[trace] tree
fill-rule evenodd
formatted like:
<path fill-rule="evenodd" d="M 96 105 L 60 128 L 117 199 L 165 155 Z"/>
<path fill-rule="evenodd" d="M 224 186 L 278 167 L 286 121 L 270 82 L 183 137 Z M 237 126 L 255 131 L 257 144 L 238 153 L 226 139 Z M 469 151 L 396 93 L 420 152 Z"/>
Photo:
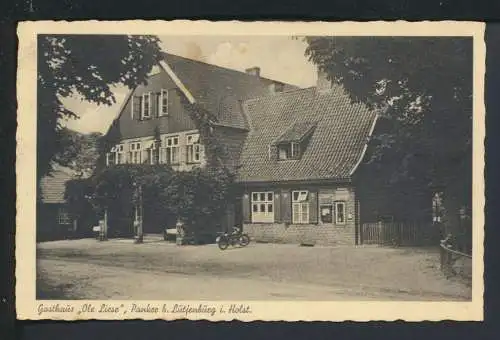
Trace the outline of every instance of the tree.
<path fill-rule="evenodd" d="M 195 237 L 213 233 L 225 214 L 228 205 L 234 198 L 234 175 L 225 169 L 215 168 L 196 168 L 191 171 L 179 172 L 166 165 L 134 164 L 121 164 L 103 169 L 95 173 L 89 179 L 77 179 L 67 183 L 65 195 L 72 213 L 76 216 L 87 216 L 90 205 L 95 209 L 95 213 L 99 214 L 106 208 L 110 213 L 110 227 L 113 232 L 126 233 L 132 229 L 134 208 L 142 201 L 144 223 L 152 228 L 174 226 L 177 219 L 182 220 L 189 234 Z M 141 187 L 142 197 L 138 195 L 138 187 Z"/>
<path fill-rule="evenodd" d="M 80 174 L 91 173 L 96 166 L 97 161 L 99 157 L 97 144 L 102 136 L 99 132 L 84 134 L 66 128 L 62 128 L 59 132 L 58 145 L 59 152 L 55 154 L 53 158 L 58 164 L 71 168 Z"/>
<path fill-rule="evenodd" d="M 51 162 L 60 150 L 60 141 L 62 128 L 61 121 L 65 119 L 78 119 L 78 113 L 71 111 L 64 107 L 61 99 L 73 95 L 79 95 L 84 100 L 101 105 L 112 105 L 116 100 L 111 89 L 112 85 L 121 84 L 131 88 L 146 81 L 146 76 L 151 69 L 162 57 L 158 38 L 153 36 L 97 35 L 38 35 L 38 47 L 37 150 L 37 176 L 38 180 L 51 170 Z"/>
<path fill-rule="evenodd" d="M 447 196 L 458 205 L 471 205 L 472 169 L 472 39 L 459 37 L 305 37 L 308 46 L 305 53 L 331 81 L 343 86 L 353 102 L 361 102 L 379 111 L 387 129 L 376 131 L 371 142 L 374 151 L 367 163 L 375 167 L 385 166 L 388 170 L 388 181 L 399 189 L 403 186 L 412 186 L 422 190 L 441 187 Z"/>

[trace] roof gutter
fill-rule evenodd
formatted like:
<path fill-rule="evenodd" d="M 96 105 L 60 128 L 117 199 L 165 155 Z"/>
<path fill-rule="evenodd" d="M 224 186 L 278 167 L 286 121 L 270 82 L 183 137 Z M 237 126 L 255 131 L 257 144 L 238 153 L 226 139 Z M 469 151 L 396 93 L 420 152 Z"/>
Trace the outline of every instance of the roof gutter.
<path fill-rule="evenodd" d="M 315 185 L 319 185 L 327 183 L 338 183 L 336 184 L 343 183 L 341 184 L 348 183 L 352 183 L 351 178 L 326 178 L 324 179 L 307 179 L 285 180 L 268 180 L 252 181 L 236 180 L 236 185 L 249 186 L 257 186 L 273 184 L 284 185 L 306 185 L 310 184 Z"/>
<path fill-rule="evenodd" d="M 363 149 L 359 158 L 357 162 L 351 171 L 350 170 L 349 176 L 352 176 L 355 172 L 361 163 L 365 156 L 368 146 L 369 141 L 371 138 L 373 134 L 376 124 L 377 121 L 379 117 L 379 114 L 376 114 L 376 115 L 371 126 L 369 133 L 367 137 L 367 140 L 364 145 Z"/>

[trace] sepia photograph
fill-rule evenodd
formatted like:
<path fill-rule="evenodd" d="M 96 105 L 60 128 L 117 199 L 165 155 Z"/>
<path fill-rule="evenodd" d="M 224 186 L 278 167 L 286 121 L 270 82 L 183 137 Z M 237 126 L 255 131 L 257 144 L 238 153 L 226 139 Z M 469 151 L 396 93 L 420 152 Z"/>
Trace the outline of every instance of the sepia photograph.
<path fill-rule="evenodd" d="M 117 319 L 142 313 L 157 317 L 240 318 L 257 312 L 252 302 L 273 306 L 286 301 L 295 303 L 356 302 L 409 302 L 462 303 L 482 302 L 482 225 L 484 198 L 482 140 L 484 117 L 482 78 L 475 64 L 484 65 L 484 54 L 476 61 L 479 35 L 448 30 L 395 35 L 395 30 L 370 35 L 365 23 L 364 34 L 355 34 L 287 29 L 256 34 L 247 28 L 228 33 L 237 22 L 211 33 L 155 30 L 135 33 L 118 27 L 109 31 L 75 31 L 77 24 L 68 29 L 42 30 L 29 37 L 30 82 L 27 92 L 33 105 L 19 111 L 31 128 L 18 131 L 18 142 L 28 141 L 17 167 L 32 177 L 18 176 L 19 185 L 31 186 L 30 193 L 18 198 L 18 207 L 31 206 L 32 223 L 18 223 L 18 235 L 32 235 L 17 241 L 33 259 L 27 284 L 33 286 L 32 315 L 45 318 L 101 313 Z M 24 82 L 20 72 L 18 86 Z"/>

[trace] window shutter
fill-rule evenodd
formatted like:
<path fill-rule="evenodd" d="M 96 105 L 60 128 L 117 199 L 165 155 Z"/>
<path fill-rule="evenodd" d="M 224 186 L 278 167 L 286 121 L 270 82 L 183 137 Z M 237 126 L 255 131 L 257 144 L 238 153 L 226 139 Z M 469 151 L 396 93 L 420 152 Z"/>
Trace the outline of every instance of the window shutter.
<path fill-rule="evenodd" d="M 291 204 L 291 191 L 289 190 L 282 190 L 280 195 L 281 199 L 281 219 L 283 223 L 290 223 L 292 222 L 291 209 L 292 209 Z"/>
<path fill-rule="evenodd" d="M 140 119 L 141 117 L 141 107 L 142 97 L 140 96 L 134 96 L 133 98 L 132 105 L 133 103 L 132 109 L 133 107 L 133 114 L 132 119 Z"/>
<path fill-rule="evenodd" d="M 167 89 L 168 97 L 168 112 L 169 114 L 174 111 L 174 106 L 178 99 L 178 97 L 177 93 L 175 89 L 169 89 L 168 91 Z M 174 100 L 175 102 L 174 104 Z"/>
<path fill-rule="evenodd" d="M 205 159 L 205 148 L 203 144 L 202 145 L 200 140 L 199 149 L 200 161 L 202 161 L 202 163 Z"/>
<path fill-rule="evenodd" d="M 314 224 L 318 223 L 318 193 L 315 191 L 309 191 L 309 218 L 309 222 Z"/>
<path fill-rule="evenodd" d="M 246 223 L 251 223 L 250 204 L 250 198 L 249 193 L 245 193 L 242 198 L 241 203 L 242 201 L 242 214 L 243 222 Z"/>
<path fill-rule="evenodd" d="M 275 191 L 277 192 L 274 192 L 274 210 L 275 222 L 278 223 L 282 223 L 283 220 L 281 214 L 281 194 L 279 191 Z"/>

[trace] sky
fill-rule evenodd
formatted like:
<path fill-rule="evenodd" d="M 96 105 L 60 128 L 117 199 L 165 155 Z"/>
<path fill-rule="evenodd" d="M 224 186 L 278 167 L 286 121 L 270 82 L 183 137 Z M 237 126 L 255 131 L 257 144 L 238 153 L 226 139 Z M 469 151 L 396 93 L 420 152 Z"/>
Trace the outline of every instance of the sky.
<path fill-rule="evenodd" d="M 256 66 L 261 67 L 261 76 L 304 87 L 314 86 L 316 82 L 316 68 L 304 55 L 306 43 L 301 40 L 283 36 L 164 36 L 160 36 L 162 49 L 166 52 L 224 67 L 242 71 L 248 68 Z M 69 128 L 83 133 L 96 132 L 105 133 L 116 115 L 127 94 L 128 89 L 122 86 L 113 87 L 113 92 L 116 98 L 116 104 L 109 106 L 102 105 L 98 106 L 81 100 L 78 96 L 62 99 L 65 106 L 80 116 L 78 120 L 71 119 L 62 123 Z"/>

